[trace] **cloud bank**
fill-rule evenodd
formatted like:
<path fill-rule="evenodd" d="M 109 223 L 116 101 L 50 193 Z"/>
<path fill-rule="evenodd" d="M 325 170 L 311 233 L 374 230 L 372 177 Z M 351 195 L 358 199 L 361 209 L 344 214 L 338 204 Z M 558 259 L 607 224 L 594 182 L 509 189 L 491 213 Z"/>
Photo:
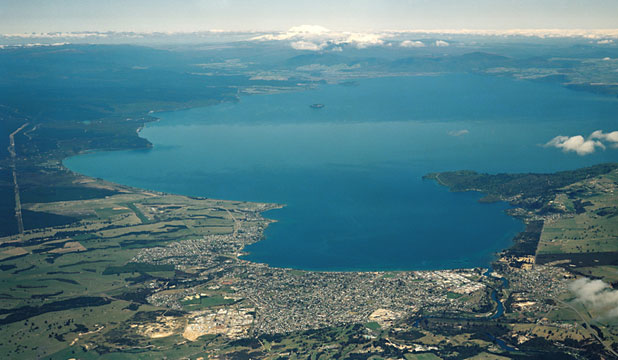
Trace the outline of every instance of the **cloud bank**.
<path fill-rule="evenodd" d="M 510 37 L 526 37 L 549 38 L 580 38 L 612 41 L 611 39 L 618 39 L 618 28 L 612 29 L 424 29 L 402 30 L 395 30 L 385 31 L 386 33 L 407 34 L 423 34 L 446 35 L 466 35 L 487 36 Z"/>
<path fill-rule="evenodd" d="M 323 49 L 325 44 L 317 44 L 312 42 L 306 41 L 295 41 L 290 44 L 292 48 L 299 50 L 303 50 L 318 51 Z"/>
<path fill-rule="evenodd" d="M 410 48 L 419 47 L 425 47 L 425 45 L 424 43 L 420 41 L 405 40 L 400 43 L 401 48 L 402 47 Z"/>
<path fill-rule="evenodd" d="M 468 35 L 509 37 L 520 36 L 524 37 L 557 38 L 562 37 L 596 39 L 602 44 L 611 43 L 618 38 L 618 28 L 612 29 L 431 29 L 383 30 L 376 32 L 387 36 L 394 35 L 416 34 L 421 35 Z M 144 32 L 122 31 L 88 31 L 66 32 L 39 32 L 17 33 L 5 33 L 0 36 L 18 38 L 75 38 L 104 37 L 124 35 L 129 36 L 144 36 L 156 34 L 164 34 L 168 35 L 183 34 L 224 33 L 236 34 L 240 33 L 253 34 L 266 34 L 261 36 L 271 37 L 280 39 L 292 33 L 298 34 L 303 33 L 307 34 L 332 33 L 333 31 L 318 25 L 303 25 L 293 27 L 284 32 L 259 31 L 248 29 L 227 30 L 215 29 L 202 29 L 194 31 L 148 31 Z"/>
<path fill-rule="evenodd" d="M 616 131 L 605 133 L 601 130 L 596 130 L 585 139 L 583 135 L 567 136 L 558 135 L 544 145 L 546 147 L 553 147 L 561 149 L 564 152 L 574 152 L 581 156 L 592 154 L 599 148 L 605 150 L 607 145 L 613 148 L 618 148 L 618 131 Z"/>
<path fill-rule="evenodd" d="M 338 48 L 343 45 L 350 45 L 359 48 L 365 48 L 371 46 L 379 46 L 384 45 L 383 35 L 378 33 L 337 32 L 317 25 L 303 25 L 290 28 L 288 31 L 277 33 L 272 33 L 256 36 L 250 39 L 254 41 L 291 41 L 290 45 L 295 49 L 317 51 L 332 48 Z"/>
<path fill-rule="evenodd" d="M 544 38 L 575 38 L 584 39 L 601 46 L 615 46 L 618 36 L 618 28 L 612 29 L 508 29 L 504 30 L 452 29 L 419 29 L 397 30 L 389 29 L 362 32 L 334 31 L 318 25 L 303 25 L 293 27 L 285 31 L 261 31 L 248 29 L 242 30 L 201 29 L 176 31 L 92 31 L 70 32 L 10 33 L 0 34 L 0 41 L 10 46 L 22 46 L 26 43 L 70 42 L 75 43 L 114 43 L 160 41 L 176 42 L 181 41 L 212 41 L 216 42 L 229 41 L 288 41 L 290 45 L 298 49 L 316 51 L 340 51 L 345 45 L 360 48 L 372 46 L 389 46 L 398 45 L 403 48 L 411 48 L 427 46 L 439 47 L 457 44 L 455 37 L 478 36 L 509 38 L 529 37 Z M 313 47 L 306 43 L 314 43 Z"/>
<path fill-rule="evenodd" d="M 601 280 L 592 280 L 588 278 L 580 278 L 571 283 L 569 286 L 570 291 L 576 295 L 576 299 L 574 301 L 582 304 L 600 314 L 600 318 L 614 318 L 618 317 L 618 290 L 614 290 L 606 283 Z"/>
<path fill-rule="evenodd" d="M 303 25 L 290 28 L 285 32 L 260 34 L 251 38 L 252 41 L 288 41 L 293 49 L 314 51 L 339 50 L 345 46 L 351 46 L 360 49 L 375 46 L 392 46 L 393 42 L 398 43 L 400 47 L 407 48 L 419 48 L 428 46 L 441 47 L 446 47 L 452 45 L 448 42 L 443 40 L 439 40 L 424 42 L 417 40 L 404 39 L 411 33 L 394 31 L 372 32 L 347 32 L 333 31 L 324 27 L 316 25 Z"/>

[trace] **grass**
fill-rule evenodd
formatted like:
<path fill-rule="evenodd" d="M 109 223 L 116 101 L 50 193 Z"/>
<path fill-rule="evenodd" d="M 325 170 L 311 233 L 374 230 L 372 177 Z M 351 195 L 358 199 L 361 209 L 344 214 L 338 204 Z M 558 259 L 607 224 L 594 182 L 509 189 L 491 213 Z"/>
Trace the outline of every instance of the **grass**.
<path fill-rule="evenodd" d="M 374 321 L 370 322 L 365 323 L 365 326 L 370 329 L 376 331 L 381 329 L 381 325 L 378 323 Z"/>
<path fill-rule="evenodd" d="M 0 272 L 0 285 L 10 297 L 2 298 L 3 309 L 11 309 L 26 305 L 37 307 L 45 303 L 66 300 L 83 296 L 114 298 L 110 304 L 96 307 L 83 307 L 45 313 L 17 322 L 3 325 L 0 330 L 0 357 L 13 359 L 48 358 L 54 359 L 75 358 L 120 358 L 118 352 L 100 356 L 93 351 L 83 352 L 81 344 L 96 338 L 97 344 L 106 344 L 99 334 L 83 335 L 75 346 L 69 347 L 79 331 L 74 324 L 82 324 L 91 331 L 102 325 L 107 332 L 125 324 L 136 312 L 153 307 L 118 299 L 119 295 L 148 287 L 148 275 L 135 283 L 131 279 L 141 279 L 135 273 L 145 273 L 165 281 L 174 277 L 175 267 L 169 264 L 151 264 L 130 262 L 142 247 L 163 246 L 173 241 L 196 238 L 202 234 L 214 233 L 223 234 L 231 232 L 233 221 L 221 205 L 233 210 L 237 207 L 230 202 L 218 200 L 202 200 L 173 195 L 152 195 L 137 191 L 95 199 L 76 201 L 25 204 L 28 210 L 70 216 L 79 216 L 82 221 L 59 228 L 46 228 L 28 232 L 23 237 L 28 246 L 21 246 L 29 253 L 21 258 L 5 261 L 2 265 L 16 265 L 12 269 Z M 173 341 L 157 340 L 166 349 L 179 357 L 203 354 L 203 345 L 197 351 L 190 346 L 180 347 L 174 345 L 183 338 L 177 338 Z M 189 306 L 198 308 L 233 304 L 236 300 L 217 295 L 200 299 Z M 79 241 L 87 251 L 51 255 L 48 251 L 69 240 Z M 160 358 L 161 352 L 144 352 L 139 355 L 131 354 L 130 358 Z M 243 208 L 251 209 L 257 206 L 252 203 L 242 203 Z M 0 241 L 14 241 L 17 237 L 4 237 Z M 128 241 L 138 242 L 132 246 L 120 246 Z M 193 219 L 190 229 L 184 225 Z M 11 273 L 22 269 L 18 276 Z"/>
<path fill-rule="evenodd" d="M 172 271 L 175 269 L 173 265 L 167 264 L 155 265 L 157 264 L 137 263 L 131 263 L 131 262 L 121 266 L 112 266 L 108 267 L 103 271 L 102 275 L 110 275 L 127 273 L 142 272 L 151 272 Z"/>
<path fill-rule="evenodd" d="M 574 311 L 569 308 L 562 307 L 564 308 L 561 308 L 555 309 L 549 313 L 547 317 L 552 320 L 559 321 L 569 322 L 576 321 L 580 321 L 580 319 Z"/>
<path fill-rule="evenodd" d="M 196 307 L 210 307 L 217 306 L 233 304 L 237 301 L 233 299 L 227 299 L 219 295 L 215 295 L 216 296 L 194 298 L 190 300 L 185 300 L 181 301 L 181 304 L 189 308 L 193 309 Z"/>
<path fill-rule="evenodd" d="M 537 336 L 541 336 L 549 340 L 565 341 L 563 339 L 569 338 L 580 341 L 590 337 L 582 332 L 579 327 L 567 328 L 561 328 L 553 326 L 547 326 L 535 324 L 512 324 L 513 330 L 523 333 L 533 334 Z"/>
<path fill-rule="evenodd" d="M 606 265 L 608 266 L 584 267 L 578 268 L 578 272 L 592 278 L 603 278 L 605 282 L 613 283 L 618 282 L 618 266 Z"/>
<path fill-rule="evenodd" d="M 406 354 L 404 355 L 405 359 L 410 360 L 437 360 L 442 359 L 436 355 L 432 353 L 421 353 L 419 354 Z"/>
<path fill-rule="evenodd" d="M 618 206 L 618 191 L 608 191 L 617 187 L 614 179 L 617 175 L 613 172 L 598 178 L 586 180 L 569 186 L 564 190 L 576 192 L 578 199 L 568 199 L 565 194 L 560 194 L 555 197 L 553 204 L 554 208 L 572 211 L 572 203 L 577 200 L 585 204 L 585 212 L 551 221 L 545 223 L 539 244 L 537 254 L 591 253 L 602 252 L 618 252 L 618 217 L 612 215 Z"/>
<path fill-rule="evenodd" d="M 457 299 L 462 297 L 464 295 L 462 294 L 451 292 L 447 292 L 447 299 Z"/>
<path fill-rule="evenodd" d="M 501 356 L 495 354 L 484 352 L 479 354 L 478 354 L 468 359 L 473 360 L 506 360 L 510 359 L 509 357 Z"/>
<path fill-rule="evenodd" d="M 104 209 L 96 209 L 95 212 L 99 218 L 106 219 L 112 218 L 113 217 L 118 214 L 123 213 L 130 212 L 130 210 L 126 209 L 102 208 Z"/>

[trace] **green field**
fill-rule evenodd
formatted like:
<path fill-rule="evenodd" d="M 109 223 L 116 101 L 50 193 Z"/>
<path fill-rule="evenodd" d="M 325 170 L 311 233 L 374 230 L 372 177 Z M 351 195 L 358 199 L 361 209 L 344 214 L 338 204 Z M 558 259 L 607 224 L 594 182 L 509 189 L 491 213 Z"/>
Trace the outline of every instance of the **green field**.
<path fill-rule="evenodd" d="M 616 171 L 593 179 L 578 182 L 563 189 L 563 193 L 557 195 L 551 204 L 554 209 L 561 210 L 570 215 L 551 221 L 546 221 L 543 230 L 539 244 L 537 254 L 583 253 L 618 252 L 618 191 L 613 191 L 618 188 L 618 176 Z M 576 204 L 579 204 L 580 211 L 576 211 Z"/>
<path fill-rule="evenodd" d="M 181 303 L 188 309 L 195 310 L 195 309 L 232 304 L 236 301 L 233 299 L 227 299 L 219 295 L 214 296 L 194 298 L 190 300 L 182 300 Z"/>
<path fill-rule="evenodd" d="M 53 358 L 79 354 L 80 358 L 97 358 L 94 352 L 84 352 L 84 344 L 96 338 L 99 346 L 116 349 L 120 346 L 109 336 L 115 331 L 126 332 L 124 323 L 141 311 L 151 311 L 158 308 L 146 304 L 150 283 L 176 281 L 176 267 L 170 263 L 154 264 L 130 260 L 143 249 L 163 246 L 184 240 L 200 239 L 205 236 L 231 234 L 236 220 L 231 215 L 239 208 L 252 212 L 262 205 L 258 204 L 187 198 L 182 196 L 155 194 L 121 187 L 117 187 L 119 194 L 97 199 L 23 204 L 26 209 L 82 219 L 73 224 L 27 231 L 21 240 L 18 236 L 0 238 L 5 247 L 0 250 L 0 262 L 6 270 L 0 272 L 1 296 L 6 315 L 0 317 L 1 326 L 0 356 L 4 358 L 28 358 L 43 357 L 58 352 Z M 234 304 L 235 300 L 222 297 L 232 290 L 223 286 L 220 291 L 184 304 L 193 310 Z M 174 345 L 174 341 L 154 339 L 163 348 Z M 102 357 L 119 358 L 112 354 Z"/>

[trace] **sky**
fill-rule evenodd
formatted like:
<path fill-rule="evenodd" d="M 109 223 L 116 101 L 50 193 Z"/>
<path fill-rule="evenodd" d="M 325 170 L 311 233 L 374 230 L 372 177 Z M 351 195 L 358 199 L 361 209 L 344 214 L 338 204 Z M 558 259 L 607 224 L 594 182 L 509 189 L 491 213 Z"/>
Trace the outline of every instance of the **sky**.
<path fill-rule="evenodd" d="M 214 29 L 236 31 L 277 31 L 304 24 L 314 24 L 338 31 L 363 31 L 390 30 L 442 29 L 618 29 L 618 0 L 356 0 L 190 0 L 0 0 L 0 34 L 41 32 L 98 31 L 174 32 L 201 31 Z"/>

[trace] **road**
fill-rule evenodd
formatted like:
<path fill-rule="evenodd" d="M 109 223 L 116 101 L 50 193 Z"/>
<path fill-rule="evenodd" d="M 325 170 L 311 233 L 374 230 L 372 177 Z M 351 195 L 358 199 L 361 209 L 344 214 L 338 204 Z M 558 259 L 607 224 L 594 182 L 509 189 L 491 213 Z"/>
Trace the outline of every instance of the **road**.
<path fill-rule="evenodd" d="M 17 155 L 15 147 L 15 135 L 25 128 L 30 123 L 26 123 L 9 135 L 10 144 L 8 148 L 12 161 L 11 164 L 14 187 L 15 207 L 15 215 L 17 222 L 20 241 L 23 241 L 24 227 L 23 222 L 21 205 L 19 187 L 17 179 L 16 160 Z"/>
<path fill-rule="evenodd" d="M 233 232 L 232 236 L 235 238 L 236 238 L 238 231 L 241 225 L 240 223 L 232 213 L 229 209 L 225 208 L 224 209 L 227 213 L 232 219 L 234 223 L 233 228 Z"/>
<path fill-rule="evenodd" d="M 586 328 L 590 334 L 596 338 L 605 348 L 605 349 L 617 358 L 618 358 L 618 353 L 615 352 L 609 345 L 605 344 L 602 340 L 590 325 L 586 318 L 572 305 L 569 303 L 556 298 L 554 298 L 555 301 L 563 305 L 568 307 L 576 313 L 584 323 L 586 326 Z"/>

